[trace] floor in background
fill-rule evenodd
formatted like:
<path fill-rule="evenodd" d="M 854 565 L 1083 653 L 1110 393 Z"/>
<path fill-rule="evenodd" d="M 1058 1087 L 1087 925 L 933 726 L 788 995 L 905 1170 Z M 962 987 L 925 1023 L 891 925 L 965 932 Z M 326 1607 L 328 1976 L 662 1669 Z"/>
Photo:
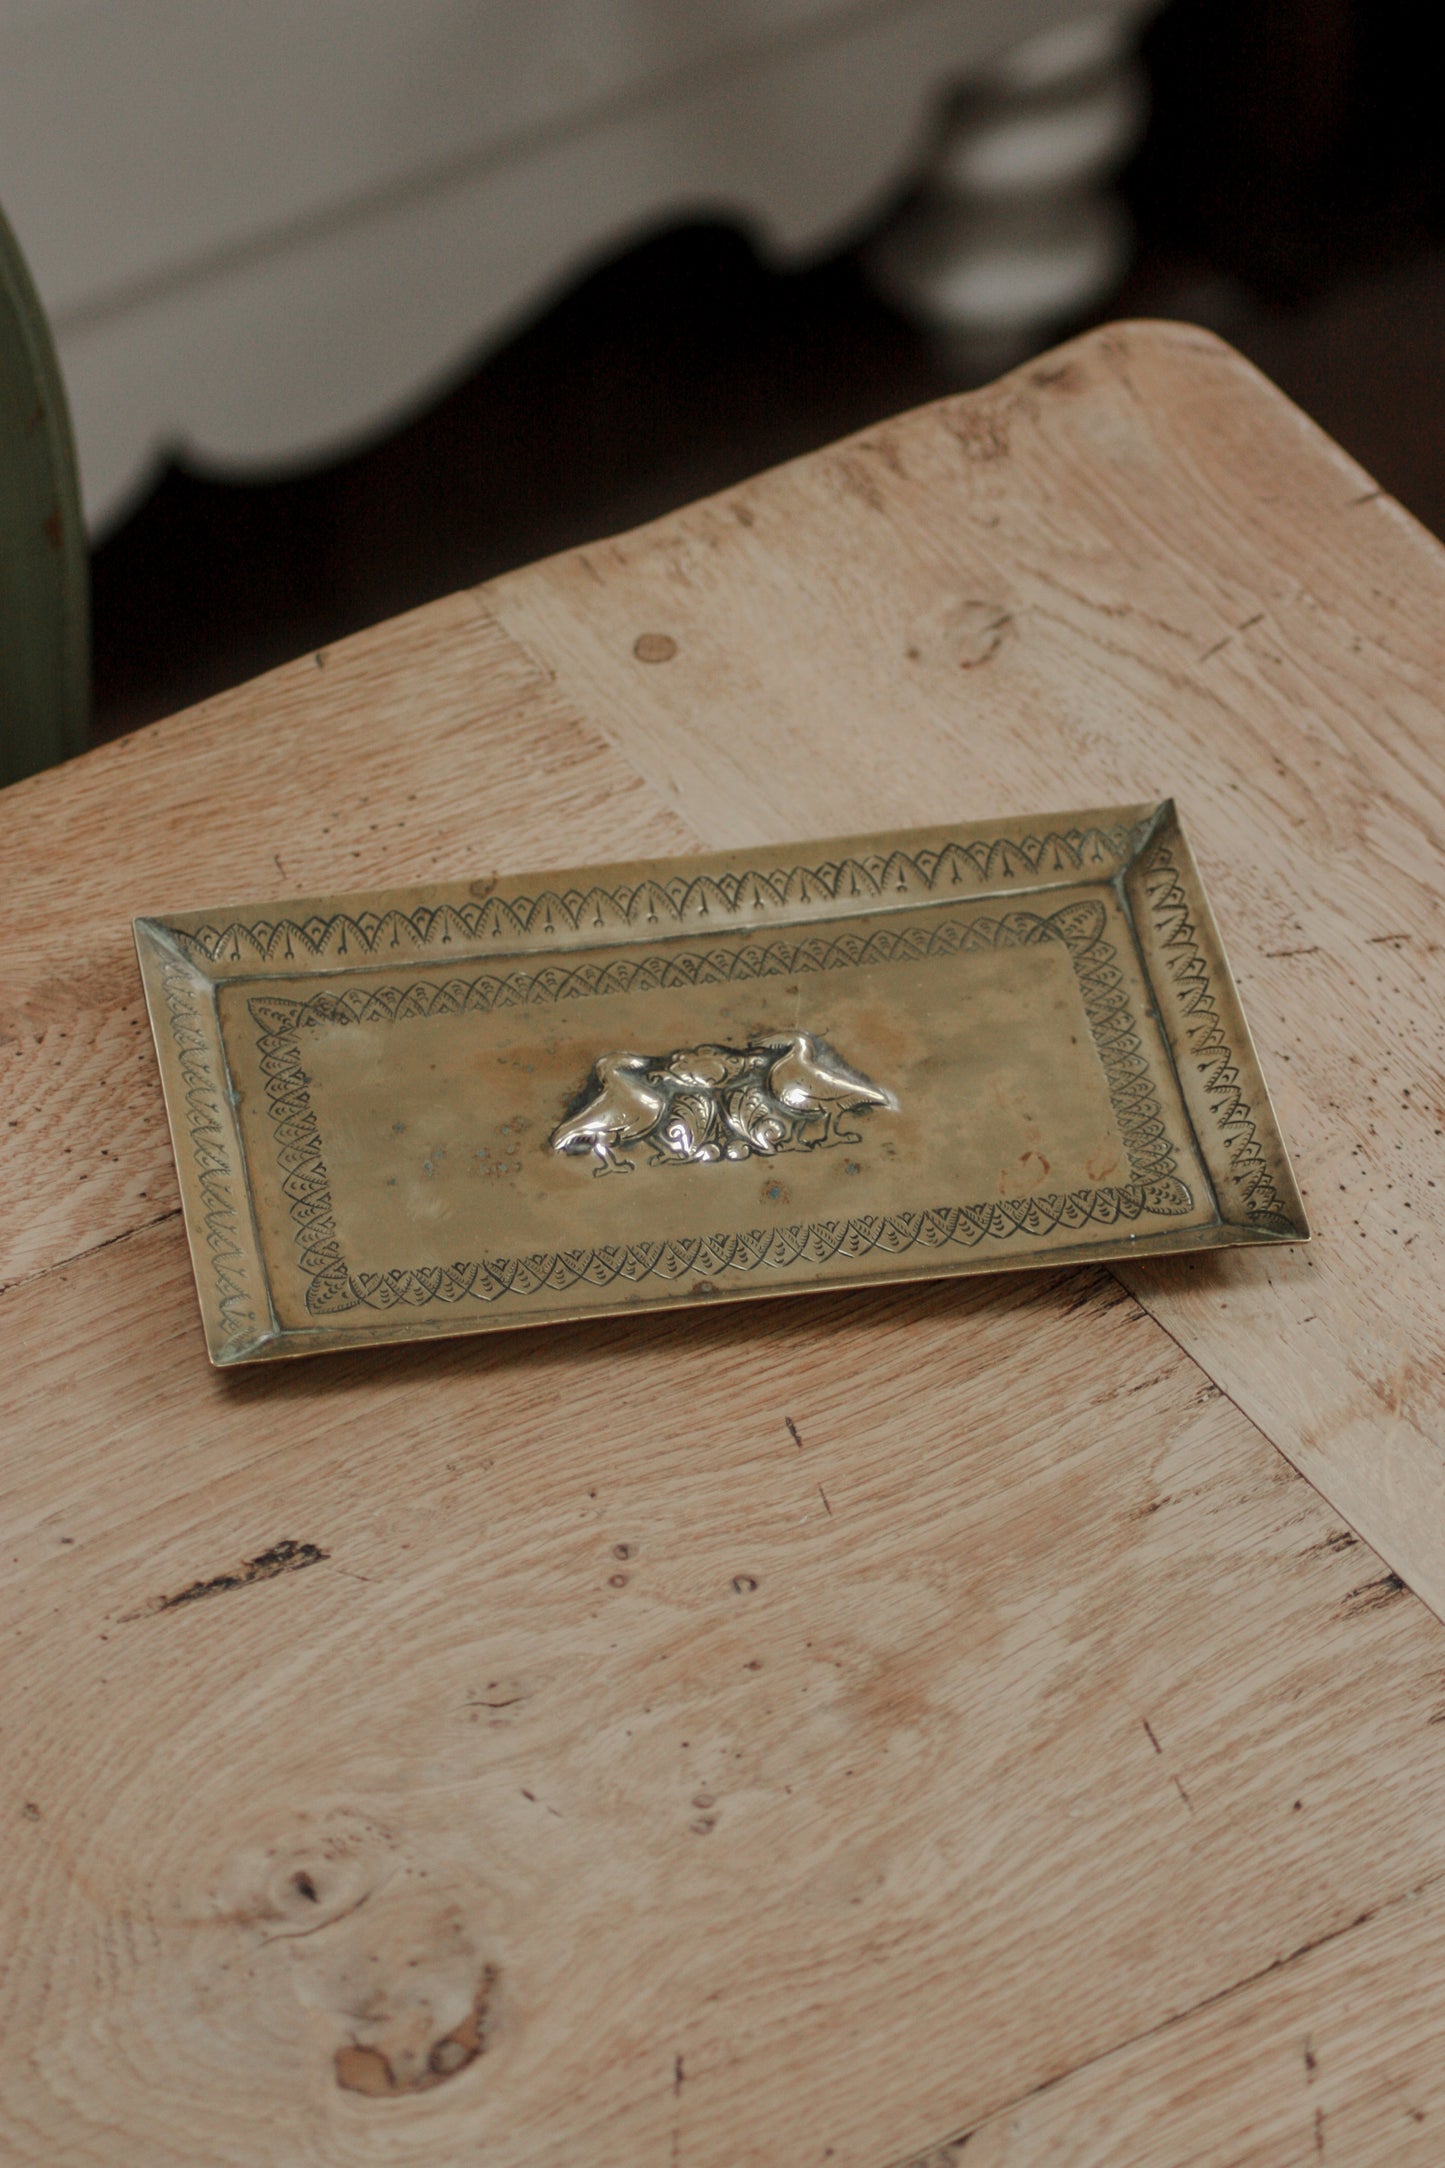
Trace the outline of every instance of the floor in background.
<path fill-rule="evenodd" d="M 959 388 L 956 374 L 871 294 L 851 258 L 790 275 L 764 268 L 737 233 L 700 226 L 662 236 L 595 274 L 408 426 L 337 466 L 290 480 L 232 485 L 170 468 L 148 500 L 94 555 L 96 734 L 116 735 L 384 617 L 541 556 L 629 526 L 893 413 Z M 1430 527 L 1445 534 L 1445 254 L 1381 268 L 1293 311 L 1264 306 L 1243 289 L 1169 261 L 1141 264 L 1110 313 L 1182 316 L 1211 325 L 1252 358 Z"/>
<path fill-rule="evenodd" d="M 356 457 L 304 478 L 234 487 L 172 469 L 129 523 L 96 552 L 94 594 L 97 727 L 110 735 L 437 595 L 648 518 L 953 387 L 916 336 L 872 298 L 848 258 L 791 276 L 768 271 L 734 231 L 696 227 L 657 237 L 589 278 L 415 421 Z"/>

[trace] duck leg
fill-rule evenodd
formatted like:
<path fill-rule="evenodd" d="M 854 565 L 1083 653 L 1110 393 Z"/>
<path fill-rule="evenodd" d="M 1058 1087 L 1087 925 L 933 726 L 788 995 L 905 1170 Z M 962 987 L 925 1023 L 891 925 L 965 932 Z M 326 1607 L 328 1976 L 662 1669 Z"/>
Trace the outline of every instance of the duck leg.
<path fill-rule="evenodd" d="M 593 1149 L 599 1163 L 593 1170 L 594 1177 L 603 1175 L 610 1171 L 634 1171 L 634 1162 L 620 1156 L 610 1141 L 604 1138 L 600 1138 L 595 1141 Z"/>

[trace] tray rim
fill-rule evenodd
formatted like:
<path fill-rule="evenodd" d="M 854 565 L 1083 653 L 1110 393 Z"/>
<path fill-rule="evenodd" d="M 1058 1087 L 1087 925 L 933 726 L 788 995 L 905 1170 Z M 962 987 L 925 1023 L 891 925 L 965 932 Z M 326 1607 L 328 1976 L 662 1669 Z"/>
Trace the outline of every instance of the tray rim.
<path fill-rule="evenodd" d="M 541 1327 L 600 1317 L 998 1271 L 1062 1269 L 1082 1262 L 1310 1240 L 1307 1219 L 1221 938 L 1173 799 L 1149 803 L 800 841 L 786 844 L 141 915 L 132 924 L 162 1081 L 208 1355 L 217 1367 L 361 1346 Z M 941 1256 L 875 1273 L 815 1273 L 779 1284 L 676 1286 L 524 1316 L 490 1314 L 283 1326 L 273 1307 L 217 1004 L 222 985 L 284 977 L 325 979 L 444 954 L 449 967 L 688 937 L 704 930 L 738 932 L 920 907 L 945 875 L 952 900 L 1022 899 L 1058 888 L 1109 887 L 1121 907 L 1219 1216 L 1214 1225 L 1136 1234 L 1112 1232 L 1030 1253 Z"/>

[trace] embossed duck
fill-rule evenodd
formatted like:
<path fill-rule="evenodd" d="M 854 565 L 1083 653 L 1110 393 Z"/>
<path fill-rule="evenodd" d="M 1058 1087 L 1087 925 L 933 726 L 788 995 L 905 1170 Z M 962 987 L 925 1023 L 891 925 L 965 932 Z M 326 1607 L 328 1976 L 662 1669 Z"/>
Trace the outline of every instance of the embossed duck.
<path fill-rule="evenodd" d="M 860 1141 L 858 1133 L 837 1128 L 839 1114 L 875 1107 L 896 1107 L 896 1099 L 845 1063 L 829 1046 L 810 1032 L 797 1032 L 767 1043 L 783 1049 L 769 1067 L 768 1088 L 774 1098 L 800 1121 L 822 1120 L 823 1126 L 818 1136 L 807 1140 L 811 1146 L 826 1143 L 831 1135 L 835 1141 Z"/>
<path fill-rule="evenodd" d="M 611 1169 L 631 1171 L 635 1163 L 620 1156 L 618 1148 L 639 1141 L 657 1128 L 668 1112 L 678 1086 L 672 1080 L 649 1073 L 653 1065 L 650 1057 L 630 1052 L 605 1053 L 595 1061 L 593 1073 L 599 1087 L 593 1096 L 554 1130 L 550 1140 L 553 1150 L 565 1153 L 592 1152 L 599 1162 L 593 1173 L 600 1175 Z"/>

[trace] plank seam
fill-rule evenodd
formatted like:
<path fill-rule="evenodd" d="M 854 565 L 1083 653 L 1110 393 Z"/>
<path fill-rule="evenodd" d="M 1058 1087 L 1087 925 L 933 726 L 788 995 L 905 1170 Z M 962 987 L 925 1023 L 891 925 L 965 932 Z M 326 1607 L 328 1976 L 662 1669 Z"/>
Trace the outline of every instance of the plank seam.
<path fill-rule="evenodd" d="M 1345 1516 L 1336 1502 L 1297 1462 L 1256 1417 L 1249 1413 L 1223 1383 L 1211 1373 L 1202 1360 L 1153 1308 L 1146 1297 L 1135 1290 L 1124 1276 L 1125 1267 L 1105 1264 L 1105 1269 L 1211 1387 L 1223 1397 L 1244 1423 L 1284 1460 L 1299 1478 L 1308 1484 L 1329 1510 L 1381 1564 L 1398 1573 L 1409 1593 L 1424 1605 L 1433 1617 L 1439 1617 L 1434 1608 L 1403 1572 L 1399 1572 L 1393 1559 L 1386 1557 L 1366 1534 Z"/>
<path fill-rule="evenodd" d="M 951 2148 L 961 2154 L 971 2139 L 996 2121 L 1076 2077 L 1164 2034 L 1303 1961 L 1320 1950 L 1387 1917 L 1445 1882 L 1444 1870 L 1417 1883 L 1333 1929 L 1329 1929 L 1232 1984 L 1203 1997 L 1200 2001 L 1062 2071 L 991 2109 L 974 2122 L 943 2139 L 888 2163 L 886 2168 L 942 2168 L 943 2158 Z"/>
<path fill-rule="evenodd" d="M 110 1248 L 182 1217 L 182 1208 L 178 1205 L 149 1219 L 122 1230 L 64 1258 L 53 1260 L 32 1272 L 20 1274 L 11 1280 L 0 1282 L 0 1297 L 22 1287 L 33 1285 L 50 1274 L 84 1262 Z"/>

